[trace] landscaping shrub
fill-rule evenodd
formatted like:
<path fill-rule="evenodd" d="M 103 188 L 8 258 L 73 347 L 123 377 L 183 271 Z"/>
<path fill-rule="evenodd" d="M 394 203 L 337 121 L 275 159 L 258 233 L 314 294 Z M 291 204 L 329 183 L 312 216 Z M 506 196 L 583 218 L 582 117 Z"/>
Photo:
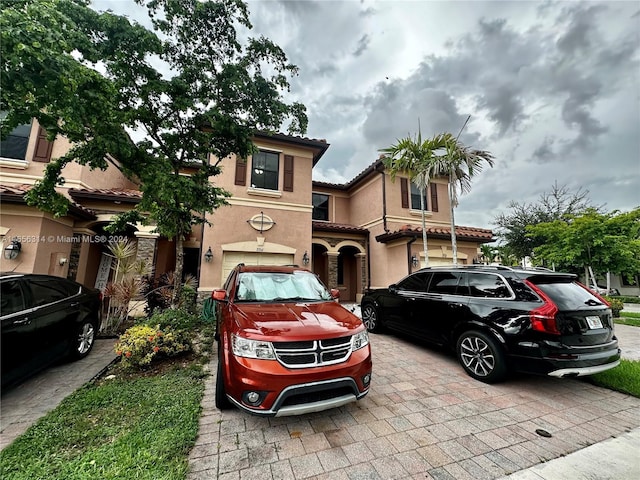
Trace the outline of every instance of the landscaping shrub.
<path fill-rule="evenodd" d="M 163 328 L 146 325 L 136 325 L 126 330 L 115 346 L 115 352 L 121 359 L 121 365 L 126 368 L 134 367 L 143 368 L 159 358 L 176 356 L 191 351 L 191 342 L 183 333 L 168 326 Z"/>
<path fill-rule="evenodd" d="M 170 307 L 161 311 L 157 310 L 147 319 L 143 319 L 141 323 L 147 325 L 153 326 L 157 325 L 162 329 L 170 327 L 176 330 L 193 330 L 202 321 L 198 314 L 190 312 L 188 309 L 182 308 L 171 309 Z"/>
<path fill-rule="evenodd" d="M 623 310 L 624 306 L 623 302 L 617 298 L 613 298 L 608 296 L 604 296 L 604 297 L 609 303 L 611 307 L 612 313 L 614 318 L 618 318 L 620 315 L 621 310 Z"/>

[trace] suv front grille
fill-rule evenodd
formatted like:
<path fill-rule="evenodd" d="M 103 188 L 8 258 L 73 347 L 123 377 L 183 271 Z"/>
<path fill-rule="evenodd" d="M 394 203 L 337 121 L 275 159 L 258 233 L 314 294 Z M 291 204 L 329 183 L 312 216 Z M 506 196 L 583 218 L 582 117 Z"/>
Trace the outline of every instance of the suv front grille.
<path fill-rule="evenodd" d="M 287 368 L 305 368 L 335 364 L 346 361 L 349 357 L 351 353 L 351 336 L 328 339 L 308 341 L 286 342 L 274 342 L 273 344 L 278 361 Z"/>

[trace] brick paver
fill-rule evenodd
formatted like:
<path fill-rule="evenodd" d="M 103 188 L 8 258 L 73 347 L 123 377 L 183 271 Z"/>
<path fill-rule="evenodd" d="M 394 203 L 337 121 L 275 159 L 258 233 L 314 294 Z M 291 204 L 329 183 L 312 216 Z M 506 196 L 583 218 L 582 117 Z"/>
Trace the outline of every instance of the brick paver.
<path fill-rule="evenodd" d="M 486 385 L 467 376 L 451 354 L 392 335 L 371 335 L 374 369 L 371 392 L 362 401 L 336 409 L 297 417 L 261 418 L 236 410 L 221 412 L 205 400 L 213 398 L 215 377 L 207 378 L 200 434 L 190 457 L 188 480 L 207 478 L 263 479 L 406 479 L 494 479 L 548 460 L 559 457 L 640 426 L 640 399 L 594 386 L 587 381 L 519 375 L 500 385 Z M 534 432 L 541 428 L 552 434 L 551 438 L 542 437 Z M 215 372 L 215 362 L 209 368 Z"/>

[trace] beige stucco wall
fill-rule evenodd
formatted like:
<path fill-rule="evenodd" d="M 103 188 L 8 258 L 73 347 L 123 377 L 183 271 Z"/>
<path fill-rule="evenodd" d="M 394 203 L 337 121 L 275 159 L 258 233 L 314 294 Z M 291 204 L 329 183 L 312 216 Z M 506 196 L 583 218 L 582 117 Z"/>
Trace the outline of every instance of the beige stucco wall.
<path fill-rule="evenodd" d="M 207 216 L 212 225 L 204 228 L 201 256 L 211 247 L 214 256 L 212 262 L 208 263 L 201 260 L 200 290 L 207 291 L 222 286 L 223 258 L 222 245 L 241 242 L 252 242 L 244 246 L 250 250 L 251 245 L 255 245 L 255 251 L 259 251 L 258 237 L 262 237 L 266 243 L 272 244 L 272 249 L 286 251 L 295 250 L 294 261 L 302 266 L 302 256 L 306 250 L 311 256 L 312 206 L 311 200 L 312 186 L 311 176 L 313 160 L 311 152 L 303 148 L 261 139 L 254 142 L 258 148 L 279 152 L 280 156 L 278 191 L 267 191 L 250 188 L 250 179 L 251 157 L 247 161 L 246 186 L 235 185 L 235 157 L 226 158 L 221 161 L 222 173 L 211 179 L 214 184 L 230 192 L 233 196 L 228 199 L 229 205 L 220 208 L 212 214 Z M 294 171 L 293 192 L 283 191 L 284 168 L 284 155 L 294 155 Z M 261 233 L 246 221 L 262 212 L 276 224 Z"/>
<path fill-rule="evenodd" d="M 66 189 L 73 188 L 80 189 L 84 188 L 133 189 L 137 188 L 110 162 L 106 170 L 92 170 L 87 166 L 83 166 L 74 162 L 66 165 L 62 172 L 66 184 L 59 189 L 63 194 Z M 39 125 L 35 119 L 32 126 L 27 149 L 25 162 L 5 160 L 0 159 L 0 182 L 10 184 L 33 184 L 43 176 L 48 163 L 36 162 L 32 161 L 37 140 Z M 72 144 L 64 137 L 57 137 L 53 143 L 51 158 L 56 159 L 67 153 Z"/>
<path fill-rule="evenodd" d="M 1 254 L 0 263 L 0 271 L 13 271 L 23 273 L 42 273 L 65 277 L 68 270 L 68 262 L 72 245 L 71 240 L 73 233 L 71 222 L 68 218 L 56 219 L 49 215 L 21 205 L 4 204 L 0 213 L 0 226 L 10 229 L 6 233 L 2 247 L 3 248 L 14 238 L 18 239 L 22 245 L 21 252 L 15 260 L 7 260 Z M 64 264 L 60 266 L 60 259 L 67 259 Z"/>

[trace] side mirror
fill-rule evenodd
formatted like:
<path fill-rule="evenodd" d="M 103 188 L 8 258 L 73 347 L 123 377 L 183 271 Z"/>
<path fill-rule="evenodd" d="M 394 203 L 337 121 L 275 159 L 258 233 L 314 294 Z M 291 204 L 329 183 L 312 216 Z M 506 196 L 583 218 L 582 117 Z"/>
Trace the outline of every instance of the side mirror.
<path fill-rule="evenodd" d="M 212 292 L 212 298 L 217 301 L 226 301 L 227 297 L 226 290 L 222 289 L 217 289 Z"/>
<path fill-rule="evenodd" d="M 340 291 L 337 289 L 331 289 L 330 292 L 332 298 L 335 299 L 339 299 L 340 297 Z"/>
<path fill-rule="evenodd" d="M 388 288 L 389 292 L 394 293 L 396 293 L 398 289 L 396 284 L 390 284 Z"/>

